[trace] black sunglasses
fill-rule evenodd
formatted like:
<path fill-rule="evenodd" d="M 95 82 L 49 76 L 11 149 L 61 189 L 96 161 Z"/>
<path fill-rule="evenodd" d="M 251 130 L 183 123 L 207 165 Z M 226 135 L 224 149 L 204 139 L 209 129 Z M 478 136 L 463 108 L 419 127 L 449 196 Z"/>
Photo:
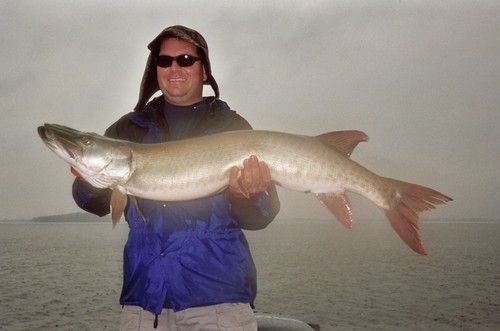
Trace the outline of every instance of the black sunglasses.
<path fill-rule="evenodd" d="M 177 64 L 181 67 L 187 67 L 191 66 L 197 61 L 201 60 L 201 58 L 186 54 L 182 54 L 184 55 L 179 55 L 174 57 L 166 55 L 161 55 L 157 56 L 155 60 L 157 65 L 157 66 L 161 67 L 166 68 L 171 66 L 174 60 L 175 60 Z"/>

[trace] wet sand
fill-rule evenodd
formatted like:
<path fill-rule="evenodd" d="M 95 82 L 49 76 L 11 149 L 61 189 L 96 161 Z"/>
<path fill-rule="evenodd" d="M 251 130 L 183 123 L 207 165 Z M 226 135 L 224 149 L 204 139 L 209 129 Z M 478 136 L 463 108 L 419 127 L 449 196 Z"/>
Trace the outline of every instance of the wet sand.
<path fill-rule="evenodd" d="M 259 291 L 255 311 L 290 317 L 321 325 L 321 330 L 500 330 L 500 223 L 423 223 L 421 234 L 429 256 L 420 256 L 407 248 L 386 222 L 357 222 L 352 230 L 347 230 L 333 221 L 297 221 L 277 219 L 268 229 L 247 233 L 259 274 Z M 118 300 L 121 288 L 121 272 L 122 248 L 127 236 L 127 226 L 122 223 L 113 231 L 110 224 L 96 223 L 30 223 L 26 224 L 0 224 L 0 330 L 117 330 L 120 310 Z"/>

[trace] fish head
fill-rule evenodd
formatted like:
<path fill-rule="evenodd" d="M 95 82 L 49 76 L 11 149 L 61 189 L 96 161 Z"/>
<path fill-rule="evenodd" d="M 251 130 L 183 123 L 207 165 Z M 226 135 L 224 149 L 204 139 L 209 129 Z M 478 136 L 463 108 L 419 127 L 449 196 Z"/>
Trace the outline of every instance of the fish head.
<path fill-rule="evenodd" d="M 38 134 L 49 149 L 76 169 L 81 176 L 93 186 L 99 188 L 106 188 L 114 186 L 127 180 L 131 174 L 132 155 L 131 150 L 125 141 L 113 139 L 93 133 L 86 133 L 67 127 L 55 124 L 46 124 L 43 126 L 38 127 Z"/>

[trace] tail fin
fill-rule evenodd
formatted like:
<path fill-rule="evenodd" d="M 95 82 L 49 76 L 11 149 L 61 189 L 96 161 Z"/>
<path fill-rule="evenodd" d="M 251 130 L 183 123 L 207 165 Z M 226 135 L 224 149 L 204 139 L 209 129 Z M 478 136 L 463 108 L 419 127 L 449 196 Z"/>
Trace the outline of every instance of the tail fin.
<path fill-rule="evenodd" d="M 422 243 L 418 232 L 419 228 L 419 213 L 428 210 L 435 209 L 437 204 L 443 204 L 453 199 L 441 193 L 429 188 L 418 185 L 395 180 L 391 179 L 398 188 L 400 197 L 392 208 L 384 211 L 393 228 L 405 243 L 416 252 L 422 255 L 427 255 Z"/>

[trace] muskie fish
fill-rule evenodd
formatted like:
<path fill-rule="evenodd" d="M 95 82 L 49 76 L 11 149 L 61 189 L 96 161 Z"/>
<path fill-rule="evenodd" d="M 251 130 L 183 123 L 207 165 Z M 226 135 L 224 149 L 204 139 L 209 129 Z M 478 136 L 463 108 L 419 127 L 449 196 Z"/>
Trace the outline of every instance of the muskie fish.
<path fill-rule="evenodd" d="M 354 192 L 366 197 L 382 209 L 394 229 L 405 243 L 419 254 L 426 255 L 419 234 L 419 212 L 434 209 L 435 205 L 449 202 L 451 198 L 430 188 L 379 176 L 349 158 L 358 143 L 369 139 L 364 133 L 359 131 L 342 131 L 323 134 L 315 137 L 268 131 L 236 131 L 220 133 L 202 137 L 155 144 L 141 144 L 108 138 L 97 134 L 81 132 L 61 125 L 46 124 L 38 128 L 39 135 L 48 148 L 75 168 L 83 178 L 96 188 L 112 188 L 111 204 L 113 225 L 120 219 L 127 202 L 127 196 L 163 201 L 177 201 L 201 198 L 220 192 L 228 186 L 230 169 L 234 166 L 241 167 L 243 160 L 253 154 L 268 165 L 273 182 L 286 189 L 315 194 L 322 204 L 346 227 L 352 227 L 353 215 L 346 191 Z"/>

